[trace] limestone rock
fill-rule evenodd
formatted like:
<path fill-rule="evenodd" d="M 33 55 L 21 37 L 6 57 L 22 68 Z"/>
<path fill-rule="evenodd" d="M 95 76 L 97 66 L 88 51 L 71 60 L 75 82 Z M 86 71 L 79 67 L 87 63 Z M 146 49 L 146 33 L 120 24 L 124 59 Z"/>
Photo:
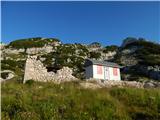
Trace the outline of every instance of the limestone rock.
<path fill-rule="evenodd" d="M 103 60 L 107 60 L 111 59 L 115 56 L 117 52 L 115 51 L 111 52 L 113 51 L 109 51 L 108 53 L 101 53 L 101 59 Z"/>
<path fill-rule="evenodd" d="M 9 74 L 5 77 L 7 78 L 2 78 L 2 76 L 0 77 L 1 81 L 1 82 L 6 80 L 13 79 L 11 78 L 15 77 L 15 75 L 13 71 L 9 70 L 4 70 L 0 72 L 2 73 L 0 74 L 4 73 Z"/>
<path fill-rule="evenodd" d="M 144 84 L 144 88 L 154 88 L 155 86 L 153 83 L 149 82 Z"/>
<path fill-rule="evenodd" d="M 144 88 L 160 88 L 160 82 L 152 81 L 148 81 L 144 83 Z"/>
<path fill-rule="evenodd" d="M 138 82 L 134 81 L 125 81 L 111 80 L 96 80 L 92 79 L 94 80 L 90 79 L 92 80 L 87 80 L 87 82 L 91 82 L 99 85 L 102 87 L 108 87 L 106 88 L 115 87 L 120 87 L 121 88 L 126 87 L 139 88 L 143 88 L 143 83 Z"/>

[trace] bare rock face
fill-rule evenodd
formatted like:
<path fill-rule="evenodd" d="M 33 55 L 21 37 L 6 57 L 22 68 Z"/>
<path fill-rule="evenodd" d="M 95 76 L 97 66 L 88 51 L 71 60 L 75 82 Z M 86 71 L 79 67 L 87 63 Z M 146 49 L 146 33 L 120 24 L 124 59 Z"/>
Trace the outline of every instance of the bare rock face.
<path fill-rule="evenodd" d="M 44 66 L 42 62 L 39 60 L 37 60 L 37 56 L 28 56 L 28 59 L 26 61 L 25 71 L 24 78 L 24 82 L 23 80 L 24 84 L 27 80 L 32 80 L 46 82 L 52 82 L 59 83 L 67 81 L 78 80 L 73 76 L 72 75 L 72 71 L 71 69 L 67 67 L 63 67 L 63 68 L 57 71 L 57 73 L 51 72 L 47 72 L 47 70 Z"/>
<path fill-rule="evenodd" d="M 26 52 L 26 53 L 31 54 L 44 53 L 49 53 L 53 51 L 53 47 L 51 46 L 43 46 L 45 47 L 37 48 L 28 48 Z"/>
<path fill-rule="evenodd" d="M 51 46 L 47 45 L 49 46 L 39 47 L 27 48 L 26 53 L 28 54 L 32 54 L 45 53 L 49 53 L 53 51 L 54 51 L 52 46 Z M 21 52 L 25 52 L 25 49 L 21 48 L 22 49 L 8 48 L 6 50 L 5 48 L 5 53 L 10 54 L 19 54 Z"/>
<path fill-rule="evenodd" d="M 120 59 L 121 63 L 127 66 L 132 66 L 137 64 L 138 62 L 138 61 L 135 57 L 131 56 L 122 56 Z"/>
<path fill-rule="evenodd" d="M 153 83 L 149 82 L 150 83 L 145 83 L 144 86 L 144 88 L 154 88 L 155 86 Z"/>
<path fill-rule="evenodd" d="M 142 88 L 140 89 L 145 88 L 145 89 L 156 88 L 160 88 L 160 82 L 152 81 L 145 82 L 129 81 L 125 81 L 109 80 L 103 80 L 91 79 L 87 79 L 86 82 L 81 82 L 80 85 L 82 88 L 89 89 L 93 89 L 106 88 L 110 88 L 114 87 L 123 88 L 127 87 L 128 89 L 128 87 L 131 88 Z"/>
<path fill-rule="evenodd" d="M 102 53 L 101 56 L 102 61 L 103 60 L 107 60 L 111 59 L 116 55 L 116 51 L 111 52 L 113 51 L 111 51 L 107 53 Z"/>
<path fill-rule="evenodd" d="M 4 49 L 4 52 L 8 54 L 19 54 L 20 52 L 24 52 L 26 50 L 24 49 L 18 49 L 10 48 L 6 48 L 8 49 Z"/>
<path fill-rule="evenodd" d="M 105 81 L 103 84 L 107 87 L 126 87 L 139 88 L 143 88 L 143 84 L 139 82 L 133 81 L 118 81 L 108 80 L 110 81 Z"/>
<path fill-rule="evenodd" d="M 141 47 L 135 46 L 130 47 L 129 49 L 125 49 L 121 52 L 124 54 L 131 54 L 135 52 L 136 50 L 140 48 Z"/>
<path fill-rule="evenodd" d="M 154 81 L 148 81 L 144 83 L 144 88 L 160 88 L 160 82 Z"/>

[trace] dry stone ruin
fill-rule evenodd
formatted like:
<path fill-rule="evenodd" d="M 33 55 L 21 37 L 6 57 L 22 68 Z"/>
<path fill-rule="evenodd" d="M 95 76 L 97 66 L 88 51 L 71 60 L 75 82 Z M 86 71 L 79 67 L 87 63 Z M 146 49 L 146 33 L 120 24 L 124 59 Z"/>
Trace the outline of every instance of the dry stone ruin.
<path fill-rule="evenodd" d="M 25 70 L 23 83 L 24 83 L 28 80 L 32 80 L 44 82 L 50 82 L 59 83 L 67 81 L 70 81 L 77 80 L 72 74 L 72 69 L 68 68 L 69 67 L 64 67 L 56 72 L 57 73 L 51 72 L 47 72 L 47 70 L 44 66 L 42 62 L 39 60 L 37 60 L 37 56 L 28 56 L 27 60 L 26 61 Z"/>

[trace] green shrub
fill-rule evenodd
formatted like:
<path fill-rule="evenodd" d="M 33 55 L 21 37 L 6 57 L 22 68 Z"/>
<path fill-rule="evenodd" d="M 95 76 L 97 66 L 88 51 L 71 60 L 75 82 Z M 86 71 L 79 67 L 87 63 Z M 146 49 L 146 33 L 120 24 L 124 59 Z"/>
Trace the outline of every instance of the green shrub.
<path fill-rule="evenodd" d="M 91 47 L 101 47 L 101 43 L 97 42 L 94 42 L 89 45 Z"/>
<path fill-rule="evenodd" d="M 111 52 L 116 51 L 118 50 L 118 46 L 114 45 L 110 45 L 112 46 L 106 46 L 103 51 L 105 53 L 107 53 L 111 51 Z"/>
<path fill-rule="evenodd" d="M 10 47 L 18 49 L 23 48 L 25 49 L 35 47 L 43 47 L 44 45 L 48 45 L 48 44 L 52 45 L 52 43 L 57 42 L 59 42 L 59 40 L 55 38 L 50 38 L 42 39 L 41 37 L 38 37 L 34 38 L 30 38 L 26 39 L 16 40 L 12 42 L 10 42 L 10 44 L 6 47 Z"/>
<path fill-rule="evenodd" d="M 26 60 L 21 60 L 17 61 L 9 59 L 5 60 L 2 60 L 1 63 L 2 66 L 1 67 L 2 70 L 7 70 L 5 69 L 10 70 L 16 71 L 16 68 L 23 69 L 24 69 L 25 61 Z"/>
<path fill-rule="evenodd" d="M 33 80 L 27 80 L 25 84 L 29 85 L 29 86 L 33 85 L 35 81 Z"/>
<path fill-rule="evenodd" d="M 93 58 L 97 59 L 101 57 L 101 53 L 97 52 L 90 52 L 90 54 L 89 58 Z"/>
<path fill-rule="evenodd" d="M 1 74 L 1 78 L 6 79 L 7 78 L 9 73 L 8 72 L 4 72 L 2 73 Z"/>

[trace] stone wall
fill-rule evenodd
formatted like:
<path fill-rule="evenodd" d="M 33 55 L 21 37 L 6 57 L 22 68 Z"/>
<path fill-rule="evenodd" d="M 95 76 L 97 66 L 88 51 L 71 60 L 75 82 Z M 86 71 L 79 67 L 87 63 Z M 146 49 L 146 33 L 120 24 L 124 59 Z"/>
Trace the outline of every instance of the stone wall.
<path fill-rule="evenodd" d="M 69 67 L 64 67 L 56 72 L 57 73 L 51 72 L 47 72 L 47 70 L 44 66 L 42 62 L 39 60 L 37 60 L 37 56 L 28 56 L 27 60 L 26 61 L 25 70 L 24 79 L 23 83 L 24 83 L 28 80 L 32 80 L 46 82 L 52 82 L 59 83 L 67 81 L 78 80 L 73 76 L 72 75 L 72 69 L 68 68 Z"/>

